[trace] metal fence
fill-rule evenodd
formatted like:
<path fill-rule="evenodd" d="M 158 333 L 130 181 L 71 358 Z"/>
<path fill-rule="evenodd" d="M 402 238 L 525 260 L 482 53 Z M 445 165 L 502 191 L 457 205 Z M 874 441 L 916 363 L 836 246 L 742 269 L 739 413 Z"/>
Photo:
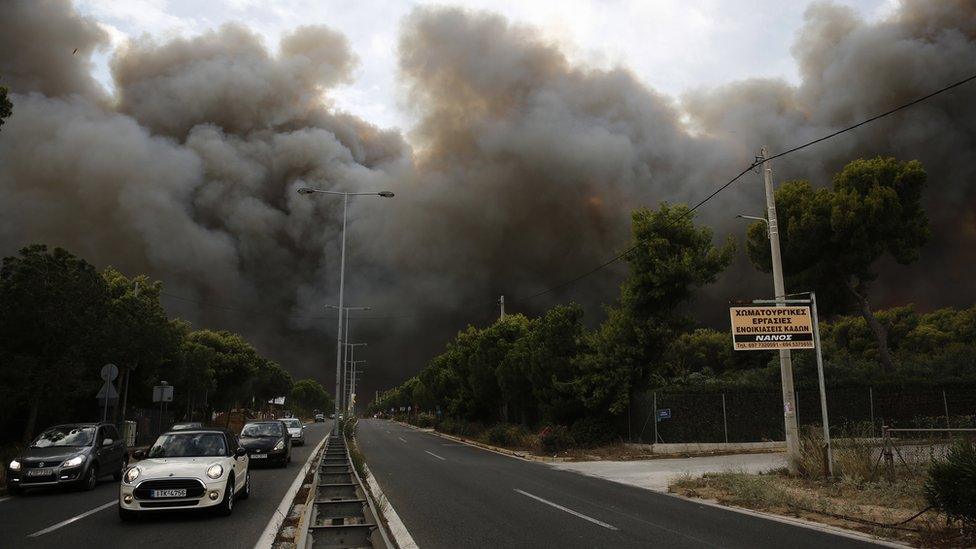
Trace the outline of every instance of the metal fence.
<path fill-rule="evenodd" d="M 781 392 L 681 392 L 654 391 L 638 396 L 632 403 L 621 431 L 631 442 L 664 443 L 784 441 L 783 405 Z M 827 388 L 827 406 L 831 429 L 842 429 L 865 425 L 874 436 L 882 436 L 884 426 L 911 428 L 976 428 L 976 387 L 957 387 L 916 389 L 905 387 Z M 796 391 L 798 421 L 801 427 L 822 424 L 818 389 Z"/>

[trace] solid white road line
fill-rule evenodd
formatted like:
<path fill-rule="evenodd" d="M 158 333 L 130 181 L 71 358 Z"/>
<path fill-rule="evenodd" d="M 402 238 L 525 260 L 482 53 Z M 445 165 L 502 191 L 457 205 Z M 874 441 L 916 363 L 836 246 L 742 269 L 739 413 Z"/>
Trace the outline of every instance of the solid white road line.
<path fill-rule="evenodd" d="M 13 498 L 9 497 L 2 497 L 1 499 L 0 497 L 0 502 L 6 501 Z"/>
<path fill-rule="evenodd" d="M 49 533 L 75 522 L 88 516 L 113 506 L 117 505 L 118 501 L 117 499 L 100 506 L 46 528 L 33 533 L 27 536 L 32 538 L 41 536 Z"/>
<path fill-rule="evenodd" d="M 397 437 L 401 442 L 406 443 L 406 440 L 401 437 Z"/>
<path fill-rule="evenodd" d="M 425 452 L 432 456 L 441 460 L 446 460 L 445 458 L 433 453 L 434 452 L 426 451 L 425 449 Z"/>
<path fill-rule="evenodd" d="M 605 528 L 616 531 L 620 530 L 614 526 L 601 521 L 578 512 L 563 506 L 518 489 L 514 489 L 514 491 L 531 498 L 578 517 Z"/>

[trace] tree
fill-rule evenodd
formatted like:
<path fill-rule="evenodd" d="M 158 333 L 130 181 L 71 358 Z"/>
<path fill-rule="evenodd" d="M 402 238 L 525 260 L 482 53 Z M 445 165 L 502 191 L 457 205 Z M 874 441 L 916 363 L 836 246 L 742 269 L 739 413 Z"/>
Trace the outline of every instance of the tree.
<path fill-rule="evenodd" d="M 303 379 L 294 383 L 286 403 L 299 414 L 307 417 L 315 410 L 330 410 L 334 408 L 334 401 L 321 384 L 312 379 Z"/>
<path fill-rule="evenodd" d="M 292 388 L 292 380 L 291 375 L 275 362 L 267 359 L 263 359 L 258 362 L 258 370 L 254 380 L 252 392 L 258 401 L 265 403 L 271 399 L 288 395 Z"/>
<path fill-rule="evenodd" d="M 49 251 L 45 245 L 31 245 L 20 250 L 19 255 L 4 258 L 0 274 L 0 373 L 6 386 L 16 387 L 16 394 L 4 404 L 10 409 L 28 409 L 23 431 L 25 443 L 33 434 L 43 405 L 49 414 L 79 399 L 93 399 L 99 383 L 97 370 L 105 361 L 101 343 L 105 339 L 100 324 L 109 311 L 109 293 L 105 281 L 92 265 L 60 248 Z"/>
<path fill-rule="evenodd" d="M 598 331 L 589 338 L 590 351 L 582 355 L 579 362 L 581 375 L 575 382 L 577 393 L 587 407 L 601 414 L 619 414 L 625 410 L 633 394 L 648 389 L 653 375 L 663 372 L 663 354 L 676 335 L 686 330 L 691 321 L 682 313 L 682 307 L 693 299 L 702 286 L 714 282 L 719 274 L 731 263 L 735 248 L 731 236 L 721 248 L 712 244 L 713 231 L 706 227 L 696 227 L 690 210 L 684 205 L 671 206 L 663 202 L 656 211 L 641 207 L 632 214 L 633 249 L 626 257 L 630 267 L 630 275 L 622 285 L 617 305 L 608 309 L 608 317 Z"/>
<path fill-rule="evenodd" d="M 0 86 L 0 126 L 1 128 L 6 118 L 10 117 L 12 114 L 12 108 L 13 106 L 11 102 L 8 98 L 8 89 L 4 86 Z"/>
<path fill-rule="evenodd" d="M 826 315 L 858 311 L 866 321 L 877 343 L 878 358 L 886 372 L 894 372 L 894 364 L 887 340 L 887 330 L 873 314 L 867 298 L 871 283 L 879 276 L 875 266 L 884 257 L 890 257 L 900 264 L 907 264 L 916 260 L 930 233 L 927 218 L 921 204 L 921 195 L 927 180 L 926 172 L 918 161 L 901 162 L 893 158 L 878 157 L 870 160 L 859 159 L 850 163 L 834 177 L 832 188 L 814 189 L 808 181 L 789 181 L 775 191 L 784 271 L 787 287 L 792 290 L 816 290 L 820 307 Z M 765 272 L 771 272 L 770 252 L 764 223 L 752 224 L 748 233 L 747 252 L 754 265 Z"/>
<path fill-rule="evenodd" d="M 215 389 L 212 402 L 228 409 L 249 401 L 253 395 L 251 391 L 253 379 L 258 373 L 263 359 L 250 344 L 240 336 L 226 331 L 198 330 L 187 335 L 186 340 L 208 347 L 214 352 L 212 366 Z"/>

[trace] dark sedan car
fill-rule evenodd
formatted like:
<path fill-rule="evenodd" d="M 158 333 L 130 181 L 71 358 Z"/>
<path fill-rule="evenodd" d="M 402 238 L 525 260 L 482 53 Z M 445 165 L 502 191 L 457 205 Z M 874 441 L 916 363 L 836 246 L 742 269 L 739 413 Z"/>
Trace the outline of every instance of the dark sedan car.
<path fill-rule="evenodd" d="M 7 464 L 8 491 L 16 495 L 29 487 L 72 486 L 87 490 L 93 489 L 101 477 L 110 475 L 119 481 L 128 461 L 128 454 L 125 444 L 114 425 L 91 423 L 57 425 L 45 430 L 19 455 Z"/>
<path fill-rule="evenodd" d="M 246 449 L 253 464 L 264 462 L 272 462 L 284 467 L 291 459 L 291 437 L 284 422 L 278 420 L 268 421 L 250 422 L 243 427 L 240 437 L 240 445 Z"/>

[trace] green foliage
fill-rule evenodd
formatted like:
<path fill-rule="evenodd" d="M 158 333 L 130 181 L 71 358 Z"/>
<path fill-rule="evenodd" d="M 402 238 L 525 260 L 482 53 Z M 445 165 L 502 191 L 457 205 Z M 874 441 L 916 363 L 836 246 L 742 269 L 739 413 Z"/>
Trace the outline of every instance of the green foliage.
<path fill-rule="evenodd" d="M 311 416 L 314 410 L 320 410 L 326 412 L 330 411 L 334 409 L 334 401 L 321 384 L 313 379 L 303 379 L 294 383 L 289 396 L 286 400 L 286 404 L 292 408 L 298 414 L 306 417 Z"/>
<path fill-rule="evenodd" d="M 485 438 L 489 444 L 502 447 L 515 447 L 523 445 L 528 434 L 524 428 L 518 425 L 504 423 L 500 423 L 492 426 L 485 431 Z"/>
<path fill-rule="evenodd" d="M 605 445 L 611 442 L 617 438 L 615 429 L 613 424 L 605 418 L 599 418 L 590 416 L 577 419 L 570 428 L 570 436 L 576 445 L 580 447 L 595 447 Z"/>
<path fill-rule="evenodd" d="M 962 440 L 951 446 L 944 460 L 934 462 L 929 468 L 925 489 L 926 497 L 929 503 L 944 513 L 951 519 L 961 520 L 976 526 L 976 441 Z"/>
<path fill-rule="evenodd" d="M 565 450 L 574 446 L 575 442 L 568 429 L 562 425 L 553 425 L 542 432 L 539 438 L 540 443 L 544 451 L 553 454 Z"/>
<path fill-rule="evenodd" d="M 855 159 L 834 177 L 832 188 L 816 189 L 807 181 L 789 181 L 776 190 L 776 198 L 780 240 L 787 288 L 791 290 L 815 290 L 823 317 L 858 310 L 869 324 L 878 345 L 879 358 L 888 371 L 894 368 L 886 346 L 884 324 L 875 324 L 866 297 L 870 285 L 877 277 L 876 265 L 884 256 L 904 265 L 918 259 L 920 247 L 929 239 L 928 221 L 921 204 L 921 195 L 927 180 L 926 172 L 918 161 L 900 162 L 893 158 Z M 748 229 L 747 253 L 756 266 L 767 273 L 771 271 L 770 253 L 765 225 L 757 222 Z"/>
<path fill-rule="evenodd" d="M 0 126 L 1 128 L 5 120 L 5 119 L 12 115 L 12 110 L 13 106 L 11 102 L 8 98 L 8 89 L 4 86 L 0 86 Z"/>
<path fill-rule="evenodd" d="M 128 277 L 110 266 L 99 274 L 92 265 L 62 249 L 36 245 L 23 248 L 17 256 L 4 258 L 0 276 L 0 375 L 6 381 L 0 385 L 0 397 L 11 412 L 0 417 L 0 439 L 13 439 L 15 428 L 28 438 L 42 423 L 93 418 L 95 394 L 102 382 L 97 374 L 105 363 L 114 363 L 121 369 L 116 383 L 120 393 L 128 385 L 127 408 L 151 405 L 151 387 L 164 379 L 176 388 L 172 410 L 197 409 L 206 401 L 221 407 L 288 394 L 291 386 L 290 376 L 278 365 L 262 357 L 239 336 L 227 332 L 193 331 L 187 322 L 169 319 L 160 303 L 161 284 L 144 276 Z"/>

